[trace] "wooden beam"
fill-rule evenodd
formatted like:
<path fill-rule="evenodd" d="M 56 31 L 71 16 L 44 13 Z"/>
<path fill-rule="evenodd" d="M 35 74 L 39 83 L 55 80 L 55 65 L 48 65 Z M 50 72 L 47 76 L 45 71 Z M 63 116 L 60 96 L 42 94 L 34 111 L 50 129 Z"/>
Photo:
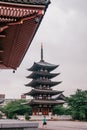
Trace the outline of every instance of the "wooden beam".
<path fill-rule="evenodd" d="M 0 53 L 4 52 L 3 48 L 0 46 Z M 0 58 L 1 60 L 1 56 Z"/>
<path fill-rule="evenodd" d="M 1 26 L 0 28 L 0 32 L 2 32 L 9 27 L 7 26 Z"/>
<path fill-rule="evenodd" d="M 0 64 L 3 63 L 2 59 L 1 61 L 0 59 Z"/>
<path fill-rule="evenodd" d="M 5 38 L 6 36 L 7 35 L 1 34 L 0 33 L 0 38 Z"/>
<path fill-rule="evenodd" d="M 0 50 L 0 53 L 4 52 L 4 50 Z"/>

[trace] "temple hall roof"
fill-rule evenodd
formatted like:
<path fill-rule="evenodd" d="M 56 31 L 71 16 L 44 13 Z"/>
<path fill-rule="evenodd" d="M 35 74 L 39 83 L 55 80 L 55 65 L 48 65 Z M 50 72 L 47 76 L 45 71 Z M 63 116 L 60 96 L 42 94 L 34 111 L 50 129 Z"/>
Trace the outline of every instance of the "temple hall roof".
<path fill-rule="evenodd" d="M 54 98 L 52 99 L 57 100 L 66 100 L 66 97 L 61 93 L 52 97 Z"/>

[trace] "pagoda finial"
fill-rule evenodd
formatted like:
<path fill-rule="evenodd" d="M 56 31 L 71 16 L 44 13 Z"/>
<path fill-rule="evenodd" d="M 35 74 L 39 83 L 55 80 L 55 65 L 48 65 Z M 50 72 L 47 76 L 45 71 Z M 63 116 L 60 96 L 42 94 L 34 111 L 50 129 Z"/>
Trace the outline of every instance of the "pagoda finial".
<path fill-rule="evenodd" d="M 44 61 L 43 58 L 43 44 L 41 42 L 41 61 L 43 62 Z"/>

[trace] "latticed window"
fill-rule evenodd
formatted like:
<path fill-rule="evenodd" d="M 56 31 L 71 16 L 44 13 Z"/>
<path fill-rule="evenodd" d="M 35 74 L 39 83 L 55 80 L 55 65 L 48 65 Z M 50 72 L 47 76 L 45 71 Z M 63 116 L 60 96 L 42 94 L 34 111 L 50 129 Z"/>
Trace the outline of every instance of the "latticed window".
<path fill-rule="evenodd" d="M 39 88 L 42 89 L 42 85 L 40 85 Z"/>
<path fill-rule="evenodd" d="M 50 99 L 50 95 L 48 95 L 48 99 Z"/>
<path fill-rule="evenodd" d="M 47 107 L 47 105 L 43 105 L 43 107 Z"/>
<path fill-rule="evenodd" d="M 48 84 L 47 87 L 48 90 L 50 88 Z"/>
<path fill-rule="evenodd" d="M 39 105 L 39 107 L 42 107 L 42 105 Z"/>
<path fill-rule="evenodd" d="M 39 99 L 42 99 L 42 95 L 39 95 Z"/>
<path fill-rule="evenodd" d="M 39 78 L 42 79 L 42 77 Z"/>
<path fill-rule="evenodd" d="M 44 80 L 47 78 L 43 77 Z"/>
<path fill-rule="evenodd" d="M 43 71 L 43 69 L 39 70 L 42 71 Z"/>

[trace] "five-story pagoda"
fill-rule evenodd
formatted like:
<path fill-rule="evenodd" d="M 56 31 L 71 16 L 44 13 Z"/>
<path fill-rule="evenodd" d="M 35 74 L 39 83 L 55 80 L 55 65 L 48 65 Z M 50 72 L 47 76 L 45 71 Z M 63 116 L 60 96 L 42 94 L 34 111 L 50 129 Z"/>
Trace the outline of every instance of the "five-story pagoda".
<path fill-rule="evenodd" d="M 61 101 L 60 98 L 52 98 L 56 96 L 59 97 L 61 96 L 59 95 L 61 95 L 63 91 L 61 91 L 53 90 L 52 87 L 54 87 L 54 86 L 59 84 L 62 82 L 58 82 L 52 81 L 50 80 L 55 77 L 61 73 L 54 73 L 50 72 L 52 71 L 58 67 L 58 65 L 51 64 L 44 61 L 43 58 L 43 47 L 41 44 L 41 58 L 40 62 L 34 62 L 33 66 L 32 67 L 28 69 L 28 71 L 32 71 L 32 73 L 28 76 L 27 77 L 27 78 L 31 78 L 33 80 L 27 84 L 25 85 L 28 86 L 29 86 L 33 88 L 30 92 L 26 93 L 25 94 L 25 95 L 29 95 L 33 97 L 33 99 L 29 102 L 29 105 L 33 106 L 32 107 L 32 114 L 35 115 L 47 115 L 52 114 L 52 109 L 55 105 L 62 104 L 64 103 L 64 99 L 62 97 Z"/>

